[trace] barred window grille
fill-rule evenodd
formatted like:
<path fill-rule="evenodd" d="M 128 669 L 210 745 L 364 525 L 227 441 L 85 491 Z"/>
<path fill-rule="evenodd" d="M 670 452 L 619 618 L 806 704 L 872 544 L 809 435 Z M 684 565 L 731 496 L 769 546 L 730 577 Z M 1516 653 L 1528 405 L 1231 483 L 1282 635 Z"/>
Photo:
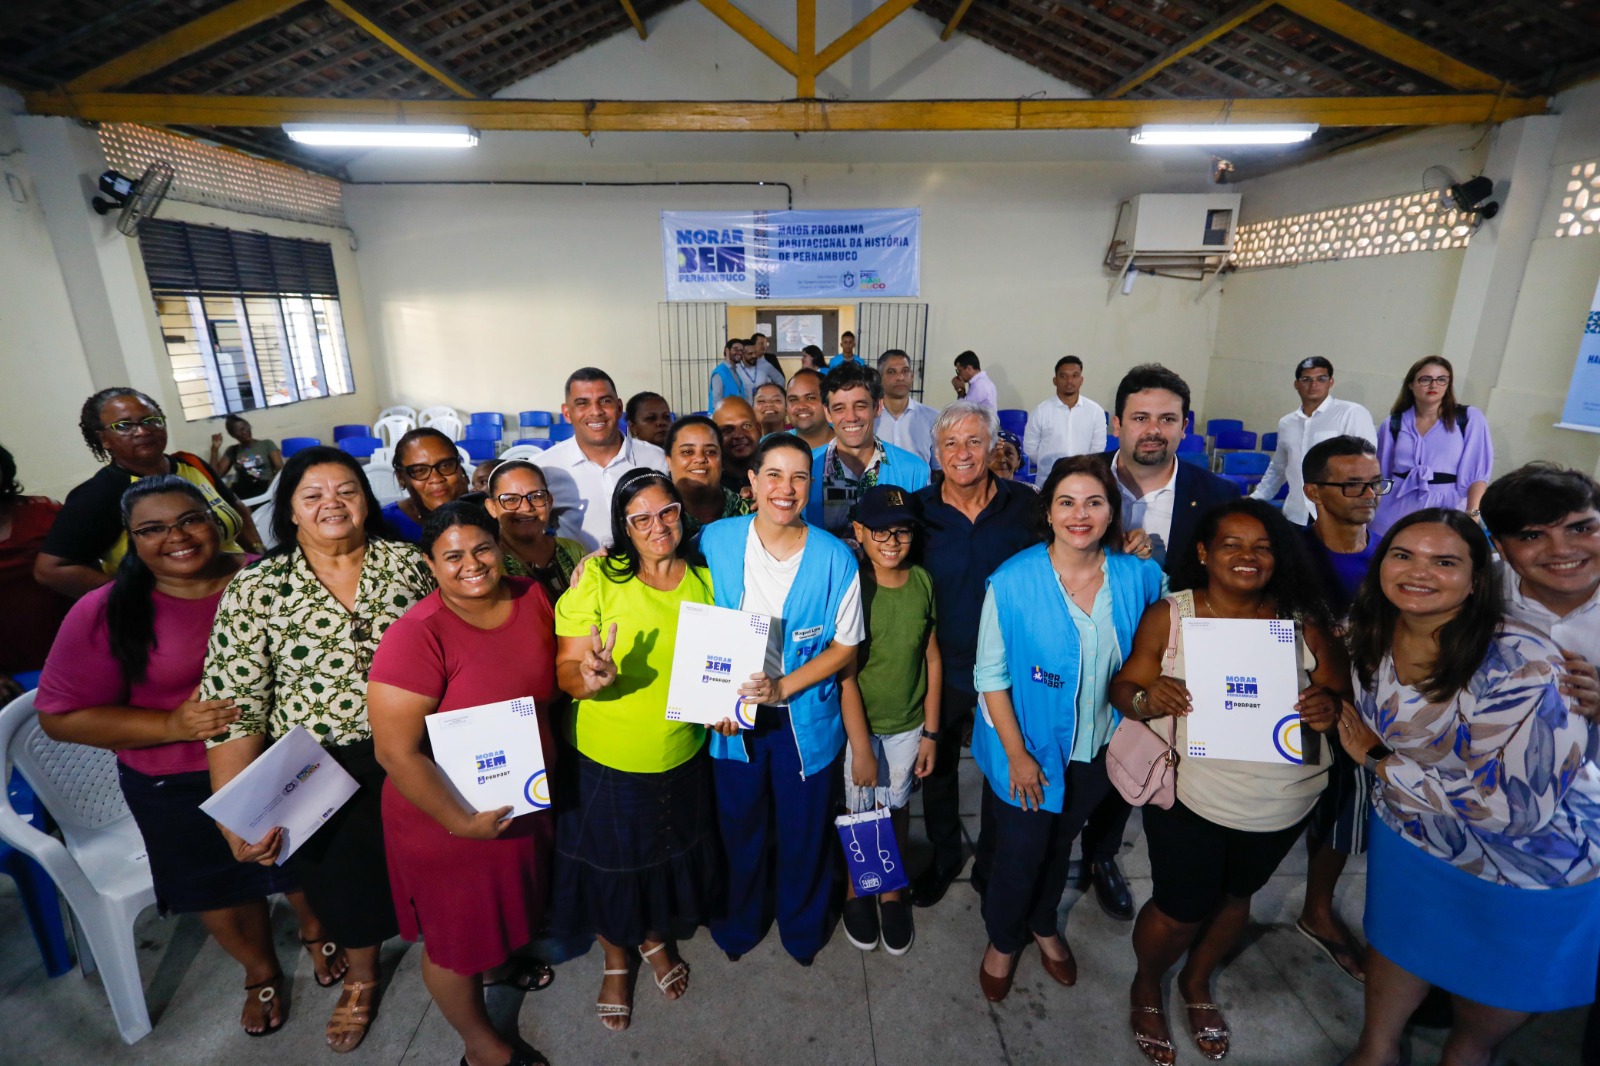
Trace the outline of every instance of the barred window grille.
<path fill-rule="evenodd" d="M 1420 192 L 1248 224 L 1238 227 L 1231 263 L 1239 270 L 1467 247 L 1473 227 L 1455 210 L 1442 206 L 1437 197 Z"/>
<path fill-rule="evenodd" d="M 1600 159 L 1570 165 L 1554 233 L 1555 237 L 1586 236 L 1595 234 L 1600 224 Z"/>
<path fill-rule="evenodd" d="M 139 243 L 185 418 L 191 421 L 316 398 L 355 392 L 330 244 L 148 218 L 139 229 Z"/>
<path fill-rule="evenodd" d="M 172 165 L 177 174 L 169 195 L 176 200 L 237 212 L 334 227 L 345 227 L 340 182 L 284 164 L 261 159 L 228 148 L 204 144 L 191 138 L 136 124 L 106 123 L 98 128 L 102 148 L 110 167 L 136 179 L 153 161 L 162 160 Z"/>

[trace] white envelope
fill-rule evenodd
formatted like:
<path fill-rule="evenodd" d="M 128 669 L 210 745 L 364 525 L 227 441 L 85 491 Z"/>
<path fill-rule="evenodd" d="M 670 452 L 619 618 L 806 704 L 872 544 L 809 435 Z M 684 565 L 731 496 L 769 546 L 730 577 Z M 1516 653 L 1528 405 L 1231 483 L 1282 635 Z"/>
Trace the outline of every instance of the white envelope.
<path fill-rule="evenodd" d="M 512 818 L 551 807 L 550 789 L 534 700 L 527 697 L 429 715 L 425 719 L 435 761 L 467 806 L 478 813 L 512 806 Z"/>
<path fill-rule="evenodd" d="M 772 619 L 768 616 L 706 604 L 682 602 L 666 707 L 667 720 L 711 725 L 731 717 L 743 730 L 755 727 L 756 706 L 740 699 L 737 690 L 754 675 L 764 671 Z"/>
<path fill-rule="evenodd" d="M 279 739 L 232 780 L 199 806 L 205 813 L 251 844 L 257 843 L 275 827 L 284 827 L 283 841 L 276 861 L 280 866 L 358 790 L 358 784 L 303 727 L 298 726 Z"/>
<path fill-rule="evenodd" d="M 1187 743 L 1182 755 L 1192 758 L 1210 758 L 1298 765 L 1305 763 L 1306 737 L 1294 707 L 1300 692 L 1301 638 L 1293 620 L 1214 619 L 1186 618 L 1182 622 L 1186 683 L 1195 708 L 1186 720 Z"/>

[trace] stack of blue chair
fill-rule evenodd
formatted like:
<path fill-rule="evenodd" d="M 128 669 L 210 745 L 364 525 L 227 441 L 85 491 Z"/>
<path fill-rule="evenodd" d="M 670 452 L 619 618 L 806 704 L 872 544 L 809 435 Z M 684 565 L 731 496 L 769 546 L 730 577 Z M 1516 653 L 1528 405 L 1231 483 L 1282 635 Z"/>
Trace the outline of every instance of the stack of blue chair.
<path fill-rule="evenodd" d="M 1206 436 L 1214 439 L 1221 433 L 1232 431 L 1242 431 L 1244 427 L 1242 420 L 1230 419 L 1209 419 L 1206 424 Z"/>
<path fill-rule="evenodd" d="M 1185 436 L 1178 446 L 1177 453 L 1179 460 L 1204 468 L 1209 465 L 1205 439 L 1197 435 L 1191 434 Z"/>
<path fill-rule="evenodd" d="M 381 438 L 370 436 L 347 435 L 336 439 L 337 446 L 346 452 L 359 458 L 370 460 L 375 450 L 384 446 Z"/>
<path fill-rule="evenodd" d="M 1228 429 L 1213 435 L 1213 447 L 1215 452 L 1238 451 L 1255 451 L 1257 444 L 1257 435 L 1253 432 L 1240 429 Z"/>
<path fill-rule="evenodd" d="M 1026 411 L 1021 409 L 1002 409 L 997 412 L 1001 429 L 1015 434 L 1019 439 L 1024 438 L 1028 416 Z"/>
<path fill-rule="evenodd" d="M 1267 453 L 1275 453 L 1278 441 L 1278 433 L 1275 431 L 1262 434 L 1260 442 L 1260 451 Z"/>
<path fill-rule="evenodd" d="M 468 436 L 457 442 L 459 447 L 469 455 L 475 463 L 495 459 L 498 451 L 496 439 L 485 437 L 474 437 L 469 435 L 474 427 L 467 426 Z"/>
<path fill-rule="evenodd" d="M 515 441 L 514 444 L 519 446 L 523 445 L 536 447 L 542 450 L 547 450 L 554 442 L 549 437 L 536 438 L 524 437 Z"/>
<path fill-rule="evenodd" d="M 1222 455 L 1221 476 L 1237 485 L 1243 495 L 1253 491 L 1267 470 L 1271 457 L 1264 452 L 1256 451 L 1233 451 Z"/>
<path fill-rule="evenodd" d="M 336 445 L 342 440 L 348 437 L 362 437 L 370 435 L 372 427 L 365 425 L 351 424 L 335 425 L 332 432 L 332 437 Z"/>
<path fill-rule="evenodd" d="M 572 438 L 575 432 L 573 426 L 567 422 L 563 421 L 551 426 L 549 439 L 553 441 L 563 441 Z"/>
<path fill-rule="evenodd" d="M 304 449 L 322 445 L 321 439 L 312 437 L 291 437 L 283 439 L 280 443 L 280 452 L 285 459 Z M 371 431 L 366 427 L 359 427 L 367 432 Z"/>
<path fill-rule="evenodd" d="M 526 443 L 539 438 L 531 438 L 527 435 L 528 431 L 535 429 L 543 429 L 548 437 L 549 431 L 555 420 L 551 412 L 530 410 L 520 412 L 518 420 L 520 428 L 524 434 L 518 443 Z"/>

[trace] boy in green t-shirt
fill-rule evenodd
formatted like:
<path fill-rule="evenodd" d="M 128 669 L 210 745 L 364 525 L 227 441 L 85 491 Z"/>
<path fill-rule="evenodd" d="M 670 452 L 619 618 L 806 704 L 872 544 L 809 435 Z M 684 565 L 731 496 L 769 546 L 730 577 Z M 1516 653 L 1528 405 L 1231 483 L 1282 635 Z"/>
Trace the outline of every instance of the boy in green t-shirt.
<path fill-rule="evenodd" d="M 939 726 L 941 662 L 936 641 L 934 596 L 929 573 L 910 562 L 917 521 L 911 494 L 898 486 L 880 485 L 868 489 L 856 502 L 852 515 L 854 537 L 866 557 L 860 580 L 868 634 L 860 649 L 858 679 L 867 721 L 846 719 L 845 793 L 851 812 L 878 807 L 888 807 L 897 841 L 905 841 L 909 830 L 908 804 L 914 778 L 924 778 L 932 769 Z M 873 950 L 881 937 L 886 952 L 897 957 L 910 950 L 914 936 L 910 904 L 898 890 L 875 897 L 856 897 L 852 886 L 844 907 L 843 922 L 849 941 L 862 950 Z"/>

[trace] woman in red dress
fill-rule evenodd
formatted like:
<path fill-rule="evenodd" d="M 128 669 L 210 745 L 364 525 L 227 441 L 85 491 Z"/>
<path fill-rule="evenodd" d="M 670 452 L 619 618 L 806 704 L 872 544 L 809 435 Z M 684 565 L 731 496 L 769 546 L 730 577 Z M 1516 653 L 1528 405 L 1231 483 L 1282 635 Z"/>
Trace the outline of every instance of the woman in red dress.
<path fill-rule="evenodd" d="M 548 726 L 548 705 L 556 696 L 554 619 L 541 586 L 529 579 L 503 577 L 497 523 L 475 504 L 454 501 L 429 513 L 421 545 L 440 586 L 386 631 L 372 664 L 368 697 L 376 754 L 388 775 L 382 798 L 387 860 L 401 934 L 410 941 L 424 940 L 423 979 L 440 1011 L 463 1039 L 467 1066 L 529 1066 L 546 1061 L 530 1048 L 514 1046 L 492 1028 L 481 993 L 485 982 L 531 990 L 549 984 L 550 969 L 517 952 L 533 939 L 545 907 L 554 824 L 550 813 L 540 810 L 513 820 L 510 807 L 478 812 L 463 803 L 431 756 L 425 721 L 427 715 L 527 697 L 537 704 L 541 742 L 548 761 L 555 752 Z"/>
<path fill-rule="evenodd" d="M 6 606 L 0 613 L 0 706 L 29 686 L 15 683 L 13 676 L 41 670 L 52 642 L 73 601 L 38 584 L 32 576 L 34 561 L 62 505 L 46 497 L 25 495 L 17 477 L 17 468 L 11 453 L 0 446 L 0 602 Z"/>

